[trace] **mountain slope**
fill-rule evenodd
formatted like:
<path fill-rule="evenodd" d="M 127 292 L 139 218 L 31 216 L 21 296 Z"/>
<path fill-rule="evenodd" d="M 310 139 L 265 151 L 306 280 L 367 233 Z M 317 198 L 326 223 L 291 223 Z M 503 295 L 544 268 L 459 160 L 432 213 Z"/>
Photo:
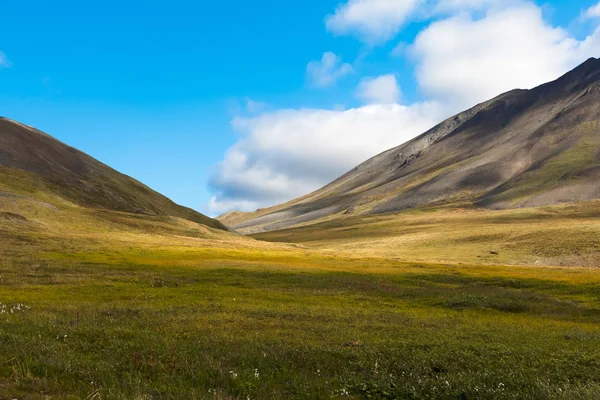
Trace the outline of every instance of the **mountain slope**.
<path fill-rule="evenodd" d="M 336 215 L 384 213 L 417 207 L 450 205 L 494 208 L 513 208 L 545 205 L 600 198 L 600 60 L 592 58 L 557 80 L 530 90 L 513 90 L 452 117 L 411 141 L 373 157 L 318 191 L 280 206 L 244 214 L 236 213 L 225 216 L 222 221 L 245 233 L 277 230 Z"/>
<path fill-rule="evenodd" d="M 0 118 L 0 184 L 0 196 L 10 196 L 34 193 L 51 193 L 80 206 L 132 213 L 159 216 L 173 216 L 202 224 L 214 228 L 224 230 L 228 229 L 221 223 L 188 208 L 180 206 L 132 178 L 122 174 L 84 153 L 62 143 L 48 135 L 31 127 L 6 118 Z"/>

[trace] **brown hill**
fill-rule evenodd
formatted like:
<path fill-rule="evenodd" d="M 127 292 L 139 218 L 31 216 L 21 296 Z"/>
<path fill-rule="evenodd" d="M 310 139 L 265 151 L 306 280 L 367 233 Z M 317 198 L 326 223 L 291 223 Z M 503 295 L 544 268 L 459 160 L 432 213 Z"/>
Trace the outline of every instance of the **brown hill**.
<path fill-rule="evenodd" d="M 205 216 L 191 209 L 180 206 L 134 179 L 120 173 L 82 152 L 69 146 L 34 128 L 6 118 L 0 118 L 0 179 L 5 185 L 16 188 L 15 193 L 0 192 L 0 196 L 20 194 L 23 190 L 28 191 L 35 186 L 35 191 L 48 191 L 76 204 L 86 207 L 141 214 L 178 217 L 218 229 L 228 229 L 220 222 Z"/>
<path fill-rule="evenodd" d="M 513 90 L 448 119 L 411 141 L 373 157 L 318 191 L 285 204 L 251 213 L 227 215 L 221 220 L 244 233 L 278 230 L 335 215 L 384 213 L 417 207 L 442 206 L 474 206 L 490 208 L 512 208 L 547 205 L 600 198 L 600 60 L 592 58 L 557 80 L 530 90 Z"/>

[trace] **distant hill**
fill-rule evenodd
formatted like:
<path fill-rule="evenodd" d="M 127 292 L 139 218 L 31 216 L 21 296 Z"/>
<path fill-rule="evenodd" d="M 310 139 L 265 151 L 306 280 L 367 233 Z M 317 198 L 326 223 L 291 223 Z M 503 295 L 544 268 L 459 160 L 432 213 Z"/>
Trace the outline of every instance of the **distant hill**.
<path fill-rule="evenodd" d="M 245 233 L 277 230 L 333 216 L 385 213 L 418 207 L 445 206 L 481 207 L 499 209 L 539 206 L 600 198 L 600 60 L 592 58 L 557 80 L 530 90 L 513 90 L 448 119 L 411 141 L 373 157 L 318 191 L 285 204 L 251 213 L 223 215 L 222 221 Z"/>
<path fill-rule="evenodd" d="M 48 192 L 59 196 L 68 201 L 85 207 L 140 214 L 159 216 L 173 216 L 202 224 L 217 229 L 228 230 L 222 223 L 188 208 L 179 205 L 134 179 L 118 172 L 84 153 L 67 145 L 36 129 L 6 118 L 0 118 L 0 183 L 16 190 L 3 193 L 0 186 L 0 196 L 9 196 L 32 192 Z"/>

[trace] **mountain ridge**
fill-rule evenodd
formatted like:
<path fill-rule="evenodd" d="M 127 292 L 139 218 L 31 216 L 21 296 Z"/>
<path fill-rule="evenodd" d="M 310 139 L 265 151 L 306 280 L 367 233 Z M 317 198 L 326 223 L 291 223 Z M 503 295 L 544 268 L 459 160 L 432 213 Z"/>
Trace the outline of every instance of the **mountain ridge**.
<path fill-rule="evenodd" d="M 591 58 L 578 67 L 555 80 L 529 90 L 519 89 L 512 90 L 449 118 L 408 142 L 374 156 L 317 191 L 287 203 L 252 213 L 223 216 L 222 221 L 245 233 L 283 229 L 340 214 L 373 214 L 398 211 L 410 208 L 439 205 L 463 205 L 491 208 L 518 208 L 600 198 L 600 162 L 590 149 L 600 150 L 600 136 L 597 124 L 600 117 L 600 60 Z"/>

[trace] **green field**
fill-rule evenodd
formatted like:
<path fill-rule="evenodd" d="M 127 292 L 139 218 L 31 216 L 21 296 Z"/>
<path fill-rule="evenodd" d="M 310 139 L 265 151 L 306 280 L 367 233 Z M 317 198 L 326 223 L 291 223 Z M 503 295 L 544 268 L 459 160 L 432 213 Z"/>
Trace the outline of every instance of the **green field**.
<path fill-rule="evenodd" d="M 597 204 L 508 212 L 453 211 L 435 210 L 346 221 L 343 227 L 333 222 L 263 235 L 265 239 L 294 241 L 301 244 L 272 244 L 209 229 L 188 221 L 85 209 L 56 202 L 56 208 L 32 199 L 0 199 L 0 304 L 0 399 L 403 399 L 600 399 L 600 270 L 595 268 L 527 266 L 527 256 L 547 260 L 570 253 L 588 261 L 596 256 Z M 506 236 L 507 225 L 529 237 Z M 552 234 L 552 228 L 571 226 L 563 235 Z M 429 240 L 436 235 L 446 240 L 438 243 Z"/>

